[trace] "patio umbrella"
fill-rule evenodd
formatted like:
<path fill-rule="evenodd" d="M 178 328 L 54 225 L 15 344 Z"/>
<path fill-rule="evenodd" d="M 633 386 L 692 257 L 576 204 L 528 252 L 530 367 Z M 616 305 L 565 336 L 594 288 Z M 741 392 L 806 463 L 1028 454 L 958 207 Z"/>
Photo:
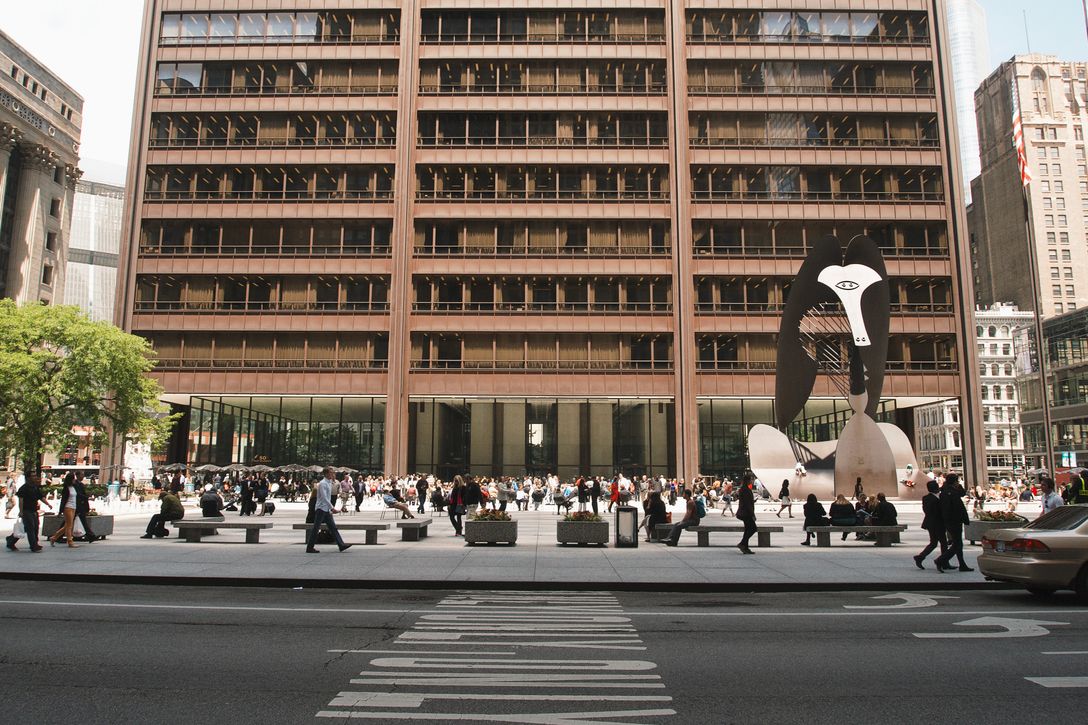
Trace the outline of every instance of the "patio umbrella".
<path fill-rule="evenodd" d="M 249 467 L 244 464 L 239 463 L 235 463 L 229 465 L 222 468 L 223 471 L 236 472 L 243 472 L 249 470 Z"/>
<path fill-rule="evenodd" d="M 338 467 L 333 470 L 339 473 L 351 474 L 358 473 L 359 470 L 344 466 L 342 467 Z"/>
<path fill-rule="evenodd" d="M 266 473 L 276 470 L 264 464 L 259 464 L 248 469 L 253 472 Z"/>
<path fill-rule="evenodd" d="M 312 465 L 304 470 L 315 473 L 322 473 L 325 467 L 316 465 Z"/>
<path fill-rule="evenodd" d="M 297 464 L 288 464 L 279 467 L 275 470 L 282 472 L 291 473 L 296 473 L 305 472 L 309 469 L 301 465 Z"/>
<path fill-rule="evenodd" d="M 179 472 L 187 470 L 188 466 L 183 463 L 174 463 L 161 466 L 159 470 L 169 472 Z"/>
<path fill-rule="evenodd" d="M 219 466 L 212 464 L 204 464 L 194 469 L 194 471 L 199 473 L 218 472 L 222 470 Z"/>

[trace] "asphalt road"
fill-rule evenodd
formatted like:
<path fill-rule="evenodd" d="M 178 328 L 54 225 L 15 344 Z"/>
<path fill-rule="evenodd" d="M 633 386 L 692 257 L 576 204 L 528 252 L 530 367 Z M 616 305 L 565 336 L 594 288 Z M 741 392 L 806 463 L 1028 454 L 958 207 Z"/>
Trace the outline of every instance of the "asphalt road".
<path fill-rule="evenodd" d="M 8 722 L 142 723 L 397 722 L 502 722 L 574 725 L 596 723 L 990 722 L 1015 720 L 1081 724 L 1088 709 L 1088 609 L 1061 595 L 1043 601 L 1017 591 L 892 595 L 851 593 L 702 595 L 515 592 L 389 592 L 113 586 L 4 581 L 0 583 L 0 718 Z"/>

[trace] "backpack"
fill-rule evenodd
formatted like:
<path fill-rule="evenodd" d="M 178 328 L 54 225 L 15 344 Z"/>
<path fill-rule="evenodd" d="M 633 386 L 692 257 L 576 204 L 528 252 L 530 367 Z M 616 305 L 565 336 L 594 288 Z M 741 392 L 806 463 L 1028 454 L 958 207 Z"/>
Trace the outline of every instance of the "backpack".
<path fill-rule="evenodd" d="M 701 497 L 696 499 L 696 513 L 695 515 L 698 520 L 706 516 L 707 512 L 703 499 Z"/>

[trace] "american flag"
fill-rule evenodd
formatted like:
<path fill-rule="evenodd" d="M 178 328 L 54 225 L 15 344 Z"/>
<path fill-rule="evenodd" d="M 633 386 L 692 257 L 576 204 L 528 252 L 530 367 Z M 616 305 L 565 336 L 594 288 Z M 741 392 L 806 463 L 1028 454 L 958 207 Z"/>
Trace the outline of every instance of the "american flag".
<path fill-rule="evenodd" d="M 1032 182 L 1032 176 L 1028 164 L 1023 132 L 1022 121 L 1017 89 L 1014 80 L 1011 91 L 1012 105 L 1012 121 L 1014 142 L 1022 185 L 1026 187 Z"/>

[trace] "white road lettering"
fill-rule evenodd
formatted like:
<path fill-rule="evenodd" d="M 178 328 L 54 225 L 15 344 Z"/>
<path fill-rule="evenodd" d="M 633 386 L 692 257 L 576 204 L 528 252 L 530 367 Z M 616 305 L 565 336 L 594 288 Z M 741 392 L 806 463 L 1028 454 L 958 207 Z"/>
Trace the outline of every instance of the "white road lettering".
<path fill-rule="evenodd" d="M 1071 677 L 1027 677 L 1024 679 L 1047 688 L 1088 688 L 1088 677 L 1082 677 L 1073 676 Z"/>

